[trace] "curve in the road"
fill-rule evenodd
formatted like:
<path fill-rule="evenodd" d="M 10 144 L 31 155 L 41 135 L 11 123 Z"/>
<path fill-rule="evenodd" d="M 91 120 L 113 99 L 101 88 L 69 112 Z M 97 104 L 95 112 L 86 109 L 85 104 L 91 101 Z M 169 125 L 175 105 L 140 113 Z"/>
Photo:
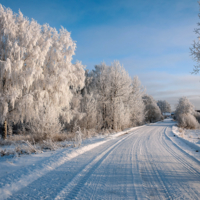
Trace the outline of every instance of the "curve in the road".
<path fill-rule="evenodd" d="M 36 199 L 40 198 L 45 199 L 104 199 L 193 199 L 200 199 L 200 163 L 181 149 L 168 138 L 167 132 L 170 132 L 172 124 L 168 121 L 165 121 L 140 128 L 133 132 L 106 143 L 91 151 L 85 153 L 55 169 L 21 190 L 14 194 L 11 198 L 20 199 Z M 54 187 L 51 191 L 45 190 L 45 186 L 49 188 Z M 64 174 L 71 174 L 65 179 Z"/>

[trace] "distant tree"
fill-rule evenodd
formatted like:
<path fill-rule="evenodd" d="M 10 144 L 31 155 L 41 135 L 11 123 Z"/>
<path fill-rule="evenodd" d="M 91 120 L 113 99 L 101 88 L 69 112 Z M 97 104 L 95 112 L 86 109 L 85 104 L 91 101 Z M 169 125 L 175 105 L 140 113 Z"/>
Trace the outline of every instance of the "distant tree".
<path fill-rule="evenodd" d="M 146 122 L 151 122 L 149 123 L 155 122 L 161 120 L 162 117 L 160 109 L 157 105 L 156 101 L 154 100 L 152 96 L 145 94 L 143 97 L 143 101 L 145 106 L 145 110 Z"/>
<path fill-rule="evenodd" d="M 162 114 L 165 113 L 169 112 L 170 113 L 171 111 L 171 107 L 169 103 L 167 101 L 163 100 L 158 100 L 157 102 L 157 106 L 158 105 L 160 109 Z"/>

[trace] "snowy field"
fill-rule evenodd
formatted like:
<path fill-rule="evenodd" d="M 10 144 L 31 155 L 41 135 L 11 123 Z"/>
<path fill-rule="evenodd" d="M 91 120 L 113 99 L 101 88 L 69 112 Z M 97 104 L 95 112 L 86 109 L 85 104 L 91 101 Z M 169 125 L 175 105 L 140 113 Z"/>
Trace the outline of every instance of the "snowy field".
<path fill-rule="evenodd" d="M 175 123 L 170 120 L 165 121 L 147 125 L 137 128 L 132 129 L 105 137 L 97 137 L 83 141 L 83 143 L 80 148 L 70 148 L 60 149 L 39 154 L 35 154 L 18 157 L 4 157 L 0 158 L 0 199 L 198 199 L 200 195 L 199 186 L 200 188 L 200 153 L 195 150 L 193 146 L 173 134 Z"/>

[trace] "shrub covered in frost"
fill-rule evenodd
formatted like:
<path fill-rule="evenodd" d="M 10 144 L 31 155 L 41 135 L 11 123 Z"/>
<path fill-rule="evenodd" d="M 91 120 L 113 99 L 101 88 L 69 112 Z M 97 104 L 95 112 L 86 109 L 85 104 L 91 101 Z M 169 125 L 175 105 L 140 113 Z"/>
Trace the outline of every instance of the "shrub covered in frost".
<path fill-rule="evenodd" d="M 178 126 L 181 127 L 189 129 L 195 129 L 199 127 L 199 123 L 198 122 L 194 116 L 192 114 L 188 113 L 189 114 L 180 114 L 178 118 L 177 117 L 178 121 Z"/>
<path fill-rule="evenodd" d="M 200 123 L 200 113 L 199 112 L 195 112 L 194 115 L 198 122 Z"/>
<path fill-rule="evenodd" d="M 194 107 L 191 103 L 186 97 L 181 97 L 183 98 L 180 98 L 177 106 L 176 109 L 175 113 L 177 122 L 179 127 L 191 129 L 195 129 L 199 127 L 199 124 L 197 120 L 194 115 L 195 115 L 195 112 Z"/>

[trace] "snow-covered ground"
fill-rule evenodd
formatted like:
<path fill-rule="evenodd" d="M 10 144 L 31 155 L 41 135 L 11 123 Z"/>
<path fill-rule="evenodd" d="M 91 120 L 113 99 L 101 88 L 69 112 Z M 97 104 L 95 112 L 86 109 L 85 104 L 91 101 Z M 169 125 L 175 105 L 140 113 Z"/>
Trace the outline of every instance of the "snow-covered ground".
<path fill-rule="evenodd" d="M 28 154 L 30 155 L 23 154 L 20 156 L 16 153 L 15 155 L 11 154 L 8 156 L 4 156 L 0 157 L 0 194 L 0 199 L 4 199 L 10 196 L 12 193 L 29 184 L 35 180 L 58 167 L 64 163 L 82 154 L 111 140 L 115 139 L 128 133 L 144 126 L 136 127 L 132 128 L 116 133 L 108 135 L 100 135 L 89 139 L 83 140 L 83 141 L 80 147 L 74 147 L 73 142 L 62 142 L 64 146 L 69 146 L 68 148 L 60 149 L 53 151 L 48 151 L 40 153 L 34 154 Z M 16 172 L 19 171 L 17 176 L 22 176 L 17 182 L 10 184 L 6 184 L 2 181 L 1 177 L 4 177 Z M 15 151 L 16 145 L 12 144 L 13 145 L 8 145 L 0 146 L 0 150 L 4 150 L 7 152 L 11 152 Z M 24 172 L 21 168 L 26 168 L 27 174 L 24 179 L 23 176 Z M 2 188 L 1 186 L 5 186 Z"/>
<path fill-rule="evenodd" d="M 200 147 L 200 129 L 186 129 L 178 128 L 177 126 L 173 126 L 172 131 L 173 129 L 173 133 L 177 135 L 177 136 L 189 141 L 190 142 L 195 144 Z"/>
<path fill-rule="evenodd" d="M 124 131 L 107 137 L 96 137 L 84 141 L 80 148 L 68 148 L 47 152 L 40 154 L 35 154 L 19 157 L 4 157 L 0 158 L 0 199 L 198 199 L 200 195 L 200 163 L 196 158 L 200 153 L 195 151 L 188 144 L 173 135 L 172 127 L 176 124 L 170 120 L 164 120 L 166 121 L 147 125 L 142 127 Z M 186 150 L 197 153 L 192 155 Z"/>
<path fill-rule="evenodd" d="M 185 129 L 180 128 L 175 125 L 172 128 L 172 133 L 174 133 L 170 135 L 173 137 L 170 137 L 173 142 L 182 149 L 190 155 L 194 157 L 196 159 L 200 161 L 200 131 L 198 128 L 197 130 Z"/>

